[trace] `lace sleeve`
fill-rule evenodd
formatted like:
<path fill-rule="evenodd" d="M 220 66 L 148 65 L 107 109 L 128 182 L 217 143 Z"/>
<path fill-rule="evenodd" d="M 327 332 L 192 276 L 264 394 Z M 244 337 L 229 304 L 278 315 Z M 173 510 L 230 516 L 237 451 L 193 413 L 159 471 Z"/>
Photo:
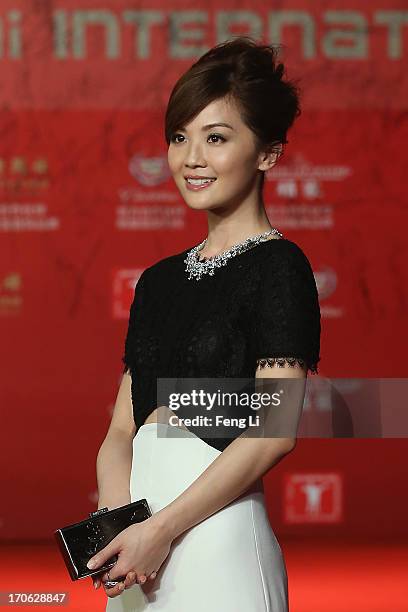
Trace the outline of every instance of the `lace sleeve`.
<path fill-rule="evenodd" d="M 298 367 L 303 368 L 307 367 L 305 360 L 301 358 L 291 357 L 270 357 L 266 358 L 257 358 L 256 363 L 256 369 L 258 370 L 262 369 L 266 367 L 284 367 L 287 365 L 290 367 Z"/>
<path fill-rule="evenodd" d="M 265 261 L 260 286 L 258 302 L 255 307 L 253 346 L 253 357 L 255 370 L 266 367 L 303 367 L 317 375 L 320 347 L 321 319 L 316 282 L 309 261 L 301 249 L 294 242 L 286 241 L 286 246 Z"/>
<path fill-rule="evenodd" d="M 123 373 L 130 373 L 134 359 L 133 353 L 135 349 L 136 337 L 141 320 L 141 316 L 143 305 L 145 301 L 145 282 L 146 271 L 143 271 L 137 282 L 135 287 L 133 300 L 130 309 L 127 332 L 125 342 L 124 352 L 122 357 L 122 361 L 124 364 Z"/>

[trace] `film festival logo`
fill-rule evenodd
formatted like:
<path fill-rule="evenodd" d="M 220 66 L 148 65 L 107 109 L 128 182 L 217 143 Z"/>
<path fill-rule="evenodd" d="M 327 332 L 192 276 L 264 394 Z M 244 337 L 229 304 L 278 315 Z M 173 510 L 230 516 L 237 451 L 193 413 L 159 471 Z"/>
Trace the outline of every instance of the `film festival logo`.
<path fill-rule="evenodd" d="M 129 161 L 129 171 L 132 177 L 142 185 L 147 186 L 156 186 L 166 182 L 169 178 L 171 173 L 168 165 L 167 160 L 164 156 L 146 157 L 139 154 L 133 155 Z"/>
<path fill-rule="evenodd" d="M 284 476 L 284 521 L 289 524 L 320 523 L 340 523 L 343 519 L 343 485 L 342 476 L 338 473 L 296 473 Z"/>
<path fill-rule="evenodd" d="M 23 193 L 32 195 L 33 190 L 39 194 L 44 194 L 50 185 L 50 174 L 49 161 L 47 157 L 37 155 L 36 157 L 25 155 L 0 156 L 0 188 L 10 193 L 13 193 L 19 196 Z"/>
<path fill-rule="evenodd" d="M 224 6 L 216 10 L 201 10 L 197 18 L 201 24 L 189 35 L 186 25 L 191 21 L 191 10 L 162 10 L 130 9 L 127 3 L 118 3 L 115 11 L 108 4 L 101 3 L 95 8 L 76 6 L 73 10 L 66 1 L 53 10 L 49 8 L 39 13 L 44 13 L 44 36 L 49 36 L 51 52 L 56 59 L 88 59 L 90 54 L 88 38 L 90 28 L 102 30 L 102 57 L 109 60 L 122 59 L 127 51 L 125 33 L 130 31 L 129 44 L 133 58 L 147 60 L 152 56 L 154 49 L 154 35 L 157 31 L 168 41 L 167 58 L 175 59 L 196 58 L 210 48 L 202 43 L 211 34 L 210 27 L 219 42 L 231 37 L 236 26 L 247 26 L 248 34 L 254 36 L 260 24 L 264 21 L 271 41 L 282 40 L 287 26 L 296 26 L 302 57 L 309 60 L 315 60 L 322 57 L 333 61 L 352 60 L 360 62 L 370 60 L 371 38 L 381 36 L 382 52 L 387 60 L 399 60 L 403 58 L 403 40 L 406 12 L 382 8 L 360 11 L 356 8 L 345 16 L 341 13 L 334 15 L 333 11 L 320 9 L 311 11 L 294 9 L 274 10 L 266 13 L 254 7 L 246 13 L 245 22 L 241 10 L 225 10 Z M 25 44 L 24 36 L 32 34 L 32 21 L 37 17 L 29 7 L 25 13 L 17 8 L 2 11 L 0 25 L 3 42 L 0 49 L 0 58 L 23 59 L 25 50 L 31 46 Z M 323 22 L 324 28 L 316 27 Z M 203 39 L 197 42 L 197 35 Z"/>

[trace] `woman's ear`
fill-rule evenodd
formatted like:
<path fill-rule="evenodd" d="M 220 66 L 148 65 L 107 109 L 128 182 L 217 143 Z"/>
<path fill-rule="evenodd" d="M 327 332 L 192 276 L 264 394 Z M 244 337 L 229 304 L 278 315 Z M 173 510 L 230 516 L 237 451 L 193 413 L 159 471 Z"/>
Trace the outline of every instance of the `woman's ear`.
<path fill-rule="evenodd" d="M 281 143 L 270 145 L 262 151 L 260 155 L 260 159 L 258 167 L 259 170 L 266 171 L 273 167 L 277 162 L 283 153 L 283 144 Z"/>

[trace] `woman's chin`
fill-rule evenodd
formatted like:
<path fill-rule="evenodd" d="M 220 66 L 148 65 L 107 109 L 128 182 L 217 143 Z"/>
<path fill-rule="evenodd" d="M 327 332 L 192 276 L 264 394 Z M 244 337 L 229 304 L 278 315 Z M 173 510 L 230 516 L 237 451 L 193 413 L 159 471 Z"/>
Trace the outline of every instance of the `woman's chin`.
<path fill-rule="evenodd" d="M 203 201 L 202 202 L 198 202 L 198 201 L 193 202 L 186 200 L 185 201 L 186 205 L 190 208 L 194 210 L 212 210 L 216 208 L 218 207 L 212 203 Z"/>

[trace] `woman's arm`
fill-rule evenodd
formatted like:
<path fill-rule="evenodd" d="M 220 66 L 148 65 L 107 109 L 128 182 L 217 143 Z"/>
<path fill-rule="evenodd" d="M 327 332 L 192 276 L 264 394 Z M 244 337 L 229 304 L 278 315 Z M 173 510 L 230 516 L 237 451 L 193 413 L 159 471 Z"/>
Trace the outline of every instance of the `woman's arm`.
<path fill-rule="evenodd" d="M 233 441 L 187 489 L 172 502 L 154 515 L 155 521 L 171 540 L 227 505 L 247 490 L 253 482 L 267 473 L 270 468 L 275 465 L 287 454 L 293 449 L 296 443 L 296 438 L 251 438 L 239 437 Z M 260 378 L 306 378 L 306 373 L 303 368 L 283 367 L 285 368 L 268 367 L 255 375 Z"/>
<path fill-rule="evenodd" d="M 118 554 L 118 562 L 109 573 L 112 580 L 126 575 L 125 586 L 131 586 L 135 581 L 142 582 L 149 576 L 154 576 L 163 563 L 169 553 L 172 541 L 181 534 L 228 504 L 245 492 L 253 482 L 263 475 L 296 445 L 296 438 L 291 437 L 247 438 L 240 436 L 229 445 L 211 464 L 185 491 L 169 504 L 141 523 L 128 527 L 88 562 L 88 568 L 95 569 L 114 554 Z M 306 378 L 306 373 L 300 368 L 268 368 L 256 373 L 257 378 Z M 120 592 L 120 586 L 109 589 L 109 597 L 116 597 Z M 294 407 L 298 406 L 299 401 L 294 401 Z M 290 428 L 290 432 L 298 430 Z"/>
<path fill-rule="evenodd" d="M 112 431 L 107 434 L 98 452 L 96 468 L 97 472 L 98 492 L 99 496 L 98 503 L 98 509 L 105 507 L 112 509 L 130 503 L 130 474 L 132 458 L 132 445 L 128 435 L 120 431 Z"/>
<path fill-rule="evenodd" d="M 132 447 L 135 430 L 131 398 L 131 376 L 124 373 L 118 392 L 109 429 L 98 453 L 96 467 L 99 498 L 98 503 L 98 509 L 104 507 L 113 508 L 130 503 L 130 477 L 132 461 Z"/>
<path fill-rule="evenodd" d="M 172 502 L 154 515 L 161 528 L 168 533 L 170 539 L 174 539 L 185 531 L 219 510 L 234 500 L 247 490 L 254 481 L 264 475 L 272 466 L 276 464 L 293 448 L 293 444 L 278 438 L 272 439 L 240 438 L 234 440 L 188 488 Z"/>

